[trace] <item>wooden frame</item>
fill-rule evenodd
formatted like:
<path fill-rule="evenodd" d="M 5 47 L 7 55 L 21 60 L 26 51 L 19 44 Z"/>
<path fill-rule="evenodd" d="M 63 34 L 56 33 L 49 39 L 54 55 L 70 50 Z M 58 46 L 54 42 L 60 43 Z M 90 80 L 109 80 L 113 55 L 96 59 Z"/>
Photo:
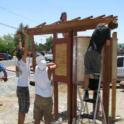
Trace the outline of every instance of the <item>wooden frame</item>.
<path fill-rule="evenodd" d="M 73 65 L 75 65 L 75 63 L 73 63 L 73 52 L 75 49 L 75 47 L 73 45 L 75 44 L 73 40 L 74 33 L 76 33 L 79 31 L 84 31 L 88 30 L 93 29 L 100 23 L 110 24 L 108 23 L 117 21 L 117 16 L 109 15 L 111 16 L 100 15 L 102 16 L 100 16 L 93 18 L 93 16 L 88 17 L 83 19 L 78 18 L 78 19 L 68 21 L 61 23 L 54 23 L 46 25 L 46 23 L 43 23 L 33 28 L 28 28 L 27 31 L 28 34 L 33 37 L 35 35 L 51 34 L 64 33 L 64 32 L 69 33 L 69 43 L 68 48 L 70 52 L 68 54 L 69 57 L 68 76 L 67 80 L 66 79 L 66 78 L 61 76 L 57 77 L 57 74 L 55 81 L 59 82 L 57 81 L 61 80 L 62 81 L 66 81 L 68 82 L 68 119 L 68 124 L 72 124 L 73 119 L 76 118 L 76 103 L 75 101 L 77 100 L 76 91 L 76 87 L 74 82 L 76 81 L 76 78 L 71 78 L 74 76 L 74 72 L 75 68 Z M 104 95 L 103 98 L 103 102 L 105 105 L 105 111 L 108 118 L 108 114 L 109 110 L 108 111 L 109 103 L 104 101 L 106 101 L 106 97 L 108 100 L 109 96 L 109 92 L 108 85 L 110 83 L 107 83 L 107 85 L 103 85 L 103 89 L 105 92 L 106 90 L 108 94 Z M 109 77 L 108 77 L 107 73 L 108 72 L 104 73 L 104 84 L 109 81 Z M 58 111 L 57 109 L 58 109 L 58 95 L 56 95 L 55 98 L 56 103 L 55 103 L 57 106 L 57 108 L 55 111 L 56 115 Z M 58 85 L 56 84 L 54 86 L 55 88 L 54 90 L 57 94 L 58 90 Z M 107 72 L 107 66 L 108 68 L 107 62 L 109 58 L 106 58 L 107 61 L 105 61 L 105 68 Z M 35 56 L 33 57 L 34 62 L 33 64 L 35 68 Z M 57 39 L 57 38 L 55 35 L 54 37 Z M 108 52 L 104 53 L 107 54 L 108 54 Z M 107 89 L 104 88 L 108 87 L 107 88 Z M 34 42 L 33 40 L 32 42 Z M 115 112 L 114 110 L 113 112 Z"/>

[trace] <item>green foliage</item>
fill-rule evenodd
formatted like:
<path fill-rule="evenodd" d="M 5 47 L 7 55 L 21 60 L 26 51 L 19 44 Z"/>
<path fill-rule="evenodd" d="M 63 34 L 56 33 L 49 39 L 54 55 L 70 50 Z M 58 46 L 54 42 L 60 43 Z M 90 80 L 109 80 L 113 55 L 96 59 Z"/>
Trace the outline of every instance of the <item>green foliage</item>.
<path fill-rule="evenodd" d="M 23 31 L 21 30 L 25 27 L 29 27 L 27 26 L 25 26 L 21 23 L 19 26 L 19 27 L 15 34 L 16 35 L 11 36 L 13 35 L 8 34 L 1 37 L 0 38 L 0 52 L 7 52 L 13 55 L 14 52 L 17 47 L 18 43 L 18 39 L 16 34 L 17 34 L 18 31 L 21 32 Z M 35 44 L 36 51 L 40 51 L 38 52 L 45 51 L 50 51 L 52 48 L 52 37 L 49 37 L 46 39 L 46 43 L 44 44 L 39 43 L 41 44 Z M 31 52 L 32 49 L 31 40 L 29 36 L 28 41 L 28 48 Z M 22 44 L 23 46 L 24 42 L 24 36 L 25 35 L 21 34 Z"/>
<path fill-rule="evenodd" d="M 46 43 L 44 44 L 40 44 L 42 43 L 38 44 L 36 43 L 35 45 L 36 51 L 40 51 L 38 52 L 45 51 L 50 51 L 52 48 L 52 37 L 48 37 L 46 40 Z"/>
<path fill-rule="evenodd" d="M 14 37 L 12 37 L 9 33 L 8 35 L 4 35 L 4 36 L 0 38 L 0 51 L 3 52 L 7 52 L 11 54 L 12 54 L 14 49 L 15 49 Z"/>
<path fill-rule="evenodd" d="M 20 32 L 21 34 L 21 41 L 23 46 L 24 44 L 24 33 L 23 35 L 22 31 L 24 28 L 24 27 L 23 23 L 20 23 L 19 27 L 16 32 L 15 36 L 16 47 L 18 44 L 18 39 L 16 33 L 17 35 L 17 32 Z"/>
<path fill-rule="evenodd" d="M 45 48 L 46 46 L 46 51 L 50 51 L 52 47 L 52 37 L 50 37 L 46 39 Z"/>

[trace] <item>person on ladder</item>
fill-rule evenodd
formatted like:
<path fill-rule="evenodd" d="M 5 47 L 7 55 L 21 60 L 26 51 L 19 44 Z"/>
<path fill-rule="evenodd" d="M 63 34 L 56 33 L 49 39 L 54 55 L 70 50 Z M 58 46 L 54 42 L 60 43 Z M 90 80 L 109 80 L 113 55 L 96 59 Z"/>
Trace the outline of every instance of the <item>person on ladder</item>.
<path fill-rule="evenodd" d="M 94 84 L 94 80 L 93 83 L 91 79 L 94 79 L 96 75 L 96 74 L 100 74 L 101 68 L 101 58 L 102 52 L 104 45 L 105 45 L 109 46 L 110 44 L 110 35 L 111 29 L 113 29 L 117 27 L 117 23 L 111 22 L 107 25 L 102 23 L 100 24 L 98 24 L 91 37 L 91 39 L 88 47 L 84 58 L 84 62 L 85 72 L 83 85 L 84 89 L 84 101 L 88 99 L 89 97 L 88 90 L 89 86 L 89 82 L 90 83 L 92 87 L 96 87 L 96 85 L 98 86 L 99 81 L 99 77 L 97 77 L 97 79 Z M 94 97 L 98 96 L 97 95 L 97 91 L 95 94 L 94 92 Z M 94 113 L 94 110 L 93 111 Z"/>

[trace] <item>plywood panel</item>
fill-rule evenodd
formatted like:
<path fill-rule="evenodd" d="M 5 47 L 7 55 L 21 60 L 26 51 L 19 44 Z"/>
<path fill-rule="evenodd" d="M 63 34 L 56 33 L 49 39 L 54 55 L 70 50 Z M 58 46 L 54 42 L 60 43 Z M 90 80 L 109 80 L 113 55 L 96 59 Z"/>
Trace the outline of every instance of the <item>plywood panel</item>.
<path fill-rule="evenodd" d="M 54 39 L 53 50 L 53 54 L 54 62 L 56 63 L 57 67 L 55 70 L 54 74 L 53 78 L 54 76 L 54 81 L 67 83 L 69 78 L 70 72 L 70 68 L 71 64 L 70 66 L 70 61 L 72 61 L 70 58 L 71 53 L 70 48 L 69 42 L 70 44 L 70 41 L 71 43 L 70 38 L 61 38 L 57 39 Z"/>
<path fill-rule="evenodd" d="M 90 37 L 77 37 L 77 80 L 78 82 L 83 81 L 84 75 L 84 56 L 88 46 L 89 45 Z"/>
<path fill-rule="evenodd" d="M 55 50 L 56 48 L 55 57 L 56 55 L 55 61 L 57 65 L 57 67 L 55 71 L 55 74 L 59 76 L 67 76 L 67 44 L 65 43 L 60 43 L 62 44 L 58 44 L 54 47 L 56 47 Z"/>

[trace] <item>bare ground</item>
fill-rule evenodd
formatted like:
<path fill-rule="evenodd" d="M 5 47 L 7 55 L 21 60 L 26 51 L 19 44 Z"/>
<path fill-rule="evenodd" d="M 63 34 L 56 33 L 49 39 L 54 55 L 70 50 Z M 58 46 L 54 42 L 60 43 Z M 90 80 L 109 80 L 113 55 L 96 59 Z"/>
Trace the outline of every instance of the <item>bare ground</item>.
<path fill-rule="evenodd" d="M 17 124 L 18 114 L 18 104 L 16 94 L 16 78 L 11 78 L 7 83 L 1 82 L 0 83 L 0 115 L 0 124 Z M 124 103 L 123 101 L 124 97 L 124 93 L 123 89 L 117 89 L 117 101 L 116 116 L 118 117 L 118 121 L 114 123 L 117 124 L 124 124 Z M 66 85 L 60 84 L 59 85 L 59 104 L 59 112 L 66 111 L 67 109 L 67 89 Z M 34 87 L 30 86 L 30 91 L 31 103 L 29 112 L 26 116 L 25 124 L 33 124 L 33 111 L 34 93 Z M 59 120 L 60 124 L 67 124 L 67 121 L 62 121 L 62 120 L 60 117 Z M 102 122 L 98 122 L 99 124 Z M 85 122 L 88 123 L 88 121 Z M 41 124 L 43 123 L 42 121 Z"/>

